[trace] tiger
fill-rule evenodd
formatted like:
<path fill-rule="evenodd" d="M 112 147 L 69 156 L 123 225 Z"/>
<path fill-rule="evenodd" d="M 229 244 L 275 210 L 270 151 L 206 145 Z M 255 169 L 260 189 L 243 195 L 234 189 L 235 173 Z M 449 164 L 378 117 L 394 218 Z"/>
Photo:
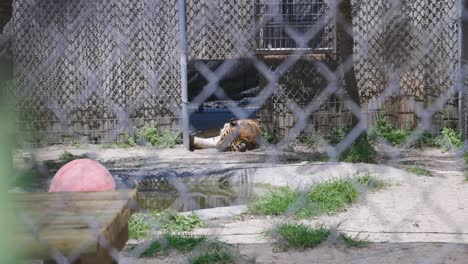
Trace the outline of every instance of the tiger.
<path fill-rule="evenodd" d="M 231 119 L 220 131 L 219 135 L 214 137 L 206 138 L 194 137 L 192 141 L 195 148 L 215 148 L 221 151 L 234 151 L 243 152 L 247 150 L 251 150 L 258 147 L 257 139 L 261 136 L 261 131 L 259 123 L 257 119 Z"/>

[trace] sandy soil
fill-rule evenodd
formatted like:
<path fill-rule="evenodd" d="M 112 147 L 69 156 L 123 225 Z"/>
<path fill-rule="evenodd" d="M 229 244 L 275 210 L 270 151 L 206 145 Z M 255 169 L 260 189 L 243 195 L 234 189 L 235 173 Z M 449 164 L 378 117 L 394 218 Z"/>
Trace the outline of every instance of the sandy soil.
<path fill-rule="evenodd" d="M 39 160 L 56 159 L 65 149 L 76 155 L 91 154 L 98 160 L 117 167 L 136 166 L 155 164 L 161 168 L 167 167 L 202 166 L 219 164 L 237 166 L 243 164 L 264 167 L 255 171 L 252 179 L 260 182 L 271 179 L 276 175 L 275 182 L 282 185 L 292 182 L 299 186 L 304 180 L 335 177 L 352 175 L 361 172 L 369 172 L 378 177 L 394 183 L 382 191 L 367 193 L 358 204 L 337 215 L 320 217 L 309 221 L 323 223 L 328 226 L 337 226 L 338 231 L 357 234 L 373 243 L 366 249 L 350 249 L 332 239 L 316 248 L 303 251 L 279 251 L 274 242 L 262 234 L 266 229 L 285 219 L 258 217 L 239 217 L 209 220 L 209 228 L 196 230 L 219 240 L 238 246 L 240 253 L 256 259 L 257 263 L 428 263 L 468 263 L 468 183 L 464 182 L 463 163 L 454 153 L 442 153 L 438 150 L 408 150 L 395 155 L 384 149 L 378 149 L 382 157 L 386 153 L 393 157 L 381 160 L 382 165 L 347 164 L 319 165 L 307 163 L 299 164 L 293 171 L 280 167 L 271 167 L 271 162 L 305 160 L 303 156 L 295 154 L 274 160 L 274 155 L 260 151 L 244 153 L 220 153 L 209 150 L 190 153 L 174 149 L 157 151 L 146 148 L 135 148 L 116 151 L 111 149 L 76 148 L 76 149 L 53 147 L 35 152 L 35 158 Z M 185 263 L 188 257 L 173 253 L 166 257 L 154 258 L 141 258 L 134 256 L 129 250 L 122 252 L 121 263 Z M 418 176 L 405 172 L 405 168 L 413 164 L 420 165 L 434 173 L 433 177 Z M 129 241 L 128 245 L 137 242 Z M 291 171 L 291 175 L 283 175 Z"/>
<path fill-rule="evenodd" d="M 240 253 L 255 259 L 257 263 L 463 263 L 468 263 L 468 183 L 464 183 L 463 170 L 463 163 L 451 153 L 442 153 L 438 150 L 428 150 L 423 152 L 418 150 L 411 150 L 403 153 L 400 157 L 389 160 L 386 165 L 403 169 L 410 165 L 419 165 L 433 172 L 433 177 L 418 176 L 406 173 L 402 170 L 385 170 L 383 166 L 377 166 L 377 170 L 381 170 L 383 175 L 387 172 L 387 178 L 394 179 L 394 184 L 381 191 L 368 193 L 360 203 L 337 215 L 320 217 L 308 221 L 323 223 L 328 226 L 336 226 L 337 230 L 362 237 L 374 243 L 363 249 L 350 249 L 333 238 L 316 248 L 303 251 L 283 251 L 277 248 L 274 242 L 261 233 L 286 219 L 247 216 L 224 219 L 209 220 L 210 228 L 196 230 L 197 233 L 204 233 L 210 237 L 238 246 Z M 184 263 L 187 257 L 175 254 L 159 258 L 136 258 L 131 256 L 131 252 L 124 252 L 123 263 Z M 369 165 L 362 168 L 354 167 L 358 170 L 369 170 Z"/>

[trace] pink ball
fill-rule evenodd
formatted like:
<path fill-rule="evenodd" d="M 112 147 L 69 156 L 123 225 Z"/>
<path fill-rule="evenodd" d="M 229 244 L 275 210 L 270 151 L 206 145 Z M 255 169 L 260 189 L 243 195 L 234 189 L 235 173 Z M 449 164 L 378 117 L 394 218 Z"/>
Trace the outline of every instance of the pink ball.
<path fill-rule="evenodd" d="M 88 159 L 78 159 L 70 162 L 61 167 L 52 180 L 49 190 L 49 192 L 91 192 L 115 190 L 116 186 L 111 174 L 107 169 L 98 162 Z"/>

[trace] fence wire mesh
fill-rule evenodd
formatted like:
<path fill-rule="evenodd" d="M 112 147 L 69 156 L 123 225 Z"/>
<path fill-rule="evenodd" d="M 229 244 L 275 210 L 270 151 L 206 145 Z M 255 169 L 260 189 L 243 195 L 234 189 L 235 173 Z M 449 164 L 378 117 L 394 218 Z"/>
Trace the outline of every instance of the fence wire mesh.
<path fill-rule="evenodd" d="M 15 76 L 8 83 L 9 104 L 16 115 L 16 145 L 13 154 L 17 173 L 12 181 L 17 197 L 29 192 L 47 192 L 53 176 L 62 165 L 74 159 L 87 158 L 101 162 L 110 170 L 119 194 L 106 204 L 109 208 L 120 208 L 125 200 L 134 213 L 129 223 L 130 239 L 125 245 L 115 244 L 101 216 L 83 214 L 81 202 L 68 193 L 63 193 L 41 205 L 45 208 L 38 216 L 16 211 L 18 219 L 46 257 L 58 263 L 73 263 L 89 256 L 88 247 L 79 240 L 64 250 L 62 241 L 40 239 L 57 231 L 55 220 L 70 212 L 81 228 L 77 234 L 92 240 L 109 260 L 119 263 L 209 263 L 216 261 L 231 263 L 393 263 L 463 263 L 468 254 L 465 203 L 468 198 L 464 171 L 465 147 L 463 136 L 467 134 L 465 41 L 463 33 L 466 11 L 463 1 L 409 0 L 390 1 L 376 0 L 267 0 L 243 1 L 185 0 L 188 53 L 187 76 L 191 133 L 218 136 L 222 127 L 232 118 L 243 119 L 254 117 L 260 119 L 261 135 L 258 149 L 245 152 L 220 152 L 215 149 L 188 151 L 179 146 L 182 96 L 181 61 L 178 2 L 157 0 L 67 1 L 13 0 L 12 15 L 0 39 L 0 58 L 12 56 Z M 314 250 L 284 251 L 294 242 L 280 231 L 285 226 L 299 223 L 326 231 L 326 241 Z M 304 237 L 300 249 L 316 246 L 309 229 L 302 229 L 297 236 Z M 169 208 L 182 212 L 216 208 L 197 212 L 207 225 L 197 217 L 164 210 Z M 359 242 L 372 244 L 366 250 L 344 248 Z M 342 199 L 344 204 L 329 208 L 327 203 Z M 137 197 L 128 196 L 128 189 L 138 189 Z M 176 248 L 188 240 L 192 239 L 189 248 Z M 346 43 L 353 45 L 351 54 L 346 54 Z M 345 76 L 355 76 L 356 88 Z M 321 189 L 324 197 L 315 197 Z M 270 205 L 274 213 L 265 213 Z"/>

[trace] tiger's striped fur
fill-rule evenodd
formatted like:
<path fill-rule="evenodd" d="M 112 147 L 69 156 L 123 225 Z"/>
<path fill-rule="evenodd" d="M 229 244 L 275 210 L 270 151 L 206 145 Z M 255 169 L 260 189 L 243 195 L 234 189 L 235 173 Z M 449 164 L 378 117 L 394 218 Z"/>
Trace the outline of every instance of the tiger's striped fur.
<path fill-rule="evenodd" d="M 217 136 L 205 138 L 194 136 L 191 140 L 193 148 L 197 149 L 216 148 L 221 151 L 244 151 L 253 149 L 258 146 L 257 141 L 261 134 L 258 120 L 254 119 L 248 119 L 234 120 L 234 119 L 225 124 L 223 128 L 219 131 L 221 133 Z"/>
<path fill-rule="evenodd" d="M 234 119 L 225 124 L 222 130 L 216 145 L 216 148 L 221 151 L 242 151 L 251 150 L 258 147 L 257 140 L 261 135 L 261 131 L 259 123 L 257 119 L 246 119 L 234 120 Z"/>

